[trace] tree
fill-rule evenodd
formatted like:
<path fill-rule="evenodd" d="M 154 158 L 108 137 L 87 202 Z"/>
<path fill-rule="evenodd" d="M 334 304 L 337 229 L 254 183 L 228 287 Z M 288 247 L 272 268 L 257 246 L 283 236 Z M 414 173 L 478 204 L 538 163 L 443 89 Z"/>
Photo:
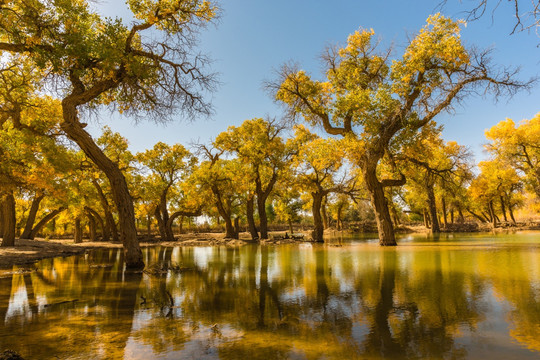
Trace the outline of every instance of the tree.
<path fill-rule="evenodd" d="M 486 149 L 496 158 L 508 165 L 514 167 L 514 169 L 525 176 L 525 181 L 528 186 L 536 195 L 537 199 L 540 199 L 540 149 L 538 146 L 540 139 L 540 113 L 529 120 L 523 120 L 517 127 L 512 119 L 507 119 L 494 126 L 485 133 L 486 137 L 491 142 L 486 145 Z"/>
<path fill-rule="evenodd" d="M 402 58 L 390 60 L 391 49 L 378 54 L 373 30 L 360 30 L 349 36 L 346 47 L 331 47 L 324 53 L 323 58 L 326 69 L 326 81 L 313 80 L 306 72 L 287 65 L 282 68 L 277 81 L 268 85 L 275 95 L 276 99 L 284 104 L 293 118 L 302 117 L 310 124 L 322 126 L 327 133 L 344 137 L 349 144 L 351 161 L 360 168 L 375 212 L 381 245 L 396 245 L 393 227 L 385 195 L 384 189 L 391 186 L 402 186 L 405 182 L 405 177 L 380 179 L 378 172 L 380 162 L 385 155 L 398 153 L 403 141 L 411 141 L 422 127 L 432 122 L 442 112 L 449 109 L 466 95 L 478 89 L 484 89 L 497 95 L 505 91 L 511 93 L 526 85 L 512 80 L 516 72 L 508 69 L 496 70 L 489 65 L 488 53 L 468 50 L 462 45 L 460 38 L 460 23 L 437 14 L 427 18 L 427 25 L 408 43 Z"/>
<path fill-rule="evenodd" d="M 440 227 L 437 209 L 436 190 L 441 194 L 443 189 L 453 188 L 455 184 L 462 186 L 464 181 L 471 178 L 470 154 L 466 147 L 460 145 L 452 141 L 445 143 L 440 136 L 439 132 L 426 126 L 422 132 L 424 137 L 410 146 L 405 152 L 404 159 L 409 163 L 404 171 L 408 179 L 423 189 L 425 199 L 428 206 L 431 223 L 431 231 L 434 233 L 440 233 Z M 444 196 L 441 196 L 441 201 L 443 205 L 443 218 L 446 218 L 446 202 Z"/>
<path fill-rule="evenodd" d="M 238 192 L 235 186 L 244 175 L 244 169 L 241 162 L 236 159 L 220 159 L 224 151 L 203 145 L 198 145 L 200 157 L 205 159 L 193 174 L 193 182 L 199 186 L 202 197 L 208 197 L 209 202 L 213 203 L 218 212 L 219 216 L 224 220 L 226 229 L 225 238 L 238 238 L 237 230 L 233 224 L 233 216 L 238 206 L 241 196 Z"/>
<path fill-rule="evenodd" d="M 257 207 L 259 216 L 261 239 L 268 239 L 268 224 L 266 208 L 266 202 L 279 178 L 280 172 L 285 168 L 291 153 L 283 140 L 279 135 L 284 129 L 272 121 L 266 121 L 262 117 L 244 121 L 240 127 L 229 126 L 228 130 L 219 134 L 215 141 L 216 146 L 228 152 L 236 154 L 239 160 L 248 165 L 250 178 L 254 185 L 254 193 L 257 198 Z M 253 200 L 248 193 L 248 202 Z"/>
<path fill-rule="evenodd" d="M 344 160 L 344 153 L 339 150 L 343 148 L 340 140 L 334 139 L 323 139 L 311 133 L 303 126 L 296 127 L 296 136 L 294 140 L 298 147 L 298 153 L 293 159 L 293 164 L 297 174 L 296 176 L 300 189 L 310 194 L 312 198 L 312 210 L 314 225 L 315 228 L 312 234 L 313 240 L 317 242 L 324 242 L 324 226 L 321 212 L 323 200 L 329 193 L 347 193 L 354 196 L 356 184 L 356 176 L 347 171 Z"/>
<path fill-rule="evenodd" d="M 147 179 L 147 186 L 151 194 L 153 194 L 155 206 L 155 213 L 161 237 L 163 240 L 174 241 L 174 236 L 172 232 L 172 221 L 168 209 L 170 192 L 174 185 L 187 178 L 193 170 L 197 160 L 183 145 L 177 144 L 170 146 L 161 142 L 157 142 L 152 149 L 137 154 L 138 161 L 146 168 L 148 174 Z M 196 214 L 196 208 L 192 211 Z M 180 216 L 180 213 L 174 216 Z"/>
<path fill-rule="evenodd" d="M 515 19 L 515 25 L 510 34 L 521 31 L 540 27 L 540 1 L 536 0 L 533 0 L 525 2 L 517 0 L 508 0 L 512 9 L 513 15 Z M 484 16 L 490 9 L 491 11 L 492 15 L 502 2 L 502 0 L 476 0 L 473 8 L 468 11 L 468 19 L 473 20 L 477 20 Z M 448 0 L 444 0 L 439 4 L 443 8 L 448 2 Z"/>
<path fill-rule="evenodd" d="M 172 0 L 148 1 L 129 0 L 128 4 L 136 20 L 130 29 L 119 19 L 103 18 L 91 10 L 86 0 L 74 2 L 68 1 L 55 2 L 42 0 L 15 0 L 2 6 L 0 10 L 0 51 L 23 54 L 45 73 L 49 75 L 43 79 L 58 85 L 58 93 L 62 98 L 63 130 L 105 174 L 108 178 L 119 215 L 119 223 L 125 254 L 126 266 L 132 268 L 144 267 L 142 255 L 137 239 L 133 203 L 124 177 L 118 166 L 108 158 L 84 129 L 85 124 L 80 121 L 80 110 L 105 105 L 133 115 L 147 113 L 161 120 L 180 110 L 188 115 L 209 114 L 210 107 L 201 94 L 214 86 L 213 77 L 204 73 L 205 58 L 197 55 L 192 56 L 197 31 L 215 17 L 217 9 L 210 1 L 196 0 L 176 1 Z M 142 36 L 144 30 L 153 30 L 152 36 Z"/>

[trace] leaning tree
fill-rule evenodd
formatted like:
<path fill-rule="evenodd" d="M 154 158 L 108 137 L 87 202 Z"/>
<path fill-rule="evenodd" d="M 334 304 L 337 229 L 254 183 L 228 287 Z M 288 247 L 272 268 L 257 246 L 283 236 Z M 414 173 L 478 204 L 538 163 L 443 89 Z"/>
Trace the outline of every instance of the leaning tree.
<path fill-rule="evenodd" d="M 328 134 L 342 136 L 349 143 L 350 157 L 353 163 L 360 168 L 375 212 L 381 245 L 396 245 L 394 231 L 385 194 L 385 187 L 404 185 L 405 176 L 380 179 L 380 161 L 386 157 L 390 159 L 399 151 L 403 143 L 414 139 L 421 128 L 431 122 L 442 112 L 451 108 L 454 103 L 474 91 L 490 91 L 497 95 L 503 92 L 511 93 L 529 84 L 513 80 L 516 71 L 511 69 L 496 69 L 490 65 L 488 53 L 465 48 L 460 39 L 460 22 L 436 14 L 428 18 L 426 26 L 408 43 L 401 58 L 391 59 L 391 49 L 380 52 L 372 30 L 360 30 L 349 36 L 347 43 L 344 47 L 330 47 L 322 56 L 326 70 L 326 81 L 317 81 L 305 72 L 287 64 L 283 67 L 277 80 L 268 84 L 276 99 L 284 104 L 292 117 L 302 117 L 310 124 L 322 126 Z"/>
<path fill-rule="evenodd" d="M 74 141 L 108 178 L 118 212 L 120 232 L 124 247 L 126 267 L 144 267 L 142 255 L 137 239 L 133 204 L 123 173 L 114 162 L 109 159 L 84 128 L 85 124 L 81 120 L 81 110 L 103 106 L 107 106 L 132 115 L 147 114 L 161 121 L 180 111 L 187 115 L 209 114 L 211 110 L 203 95 L 214 86 L 214 76 L 206 72 L 207 59 L 197 54 L 195 49 L 197 32 L 215 17 L 217 9 L 213 2 L 202 0 L 127 0 L 128 5 L 136 19 L 131 26 L 126 26 L 121 19 L 104 17 L 92 10 L 87 1 L 14 0 L 2 3 L 0 10 L 0 53 L 20 53 L 28 58 L 46 75 L 43 79 L 62 101 L 63 120 L 61 127 L 68 137 Z"/>

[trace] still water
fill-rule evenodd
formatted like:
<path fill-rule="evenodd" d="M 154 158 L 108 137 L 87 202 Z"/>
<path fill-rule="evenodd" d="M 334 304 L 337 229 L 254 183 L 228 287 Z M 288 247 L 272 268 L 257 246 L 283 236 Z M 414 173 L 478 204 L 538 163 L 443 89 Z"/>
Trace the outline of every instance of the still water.
<path fill-rule="evenodd" d="M 437 238 L 424 235 L 404 236 L 397 248 L 382 249 L 373 239 L 333 239 L 331 245 L 304 244 L 275 246 L 150 248 L 145 251 L 146 262 L 153 274 L 122 271 L 120 250 L 99 250 L 83 256 L 42 260 L 30 269 L 16 266 L 0 275 L 0 349 L 12 348 L 28 359 L 380 359 L 540 359 L 540 232 L 500 235 L 453 235 Z"/>

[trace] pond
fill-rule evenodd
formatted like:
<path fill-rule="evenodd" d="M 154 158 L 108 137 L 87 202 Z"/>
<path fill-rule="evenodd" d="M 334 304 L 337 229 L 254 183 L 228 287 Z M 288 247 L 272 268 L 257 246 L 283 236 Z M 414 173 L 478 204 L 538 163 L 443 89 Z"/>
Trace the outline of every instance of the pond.
<path fill-rule="evenodd" d="M 274 246 L 149 248 L 144 251 L 150 273 L 123 272 L 122 253 L 118 249 L 96 251 L 82 256 L 41 260 L 33 268 L 17 267 L 0 273 L 0 349 L 14 349 L 28 359 L 374 359 L 462 359 L 538 359 L 540 355 L 540 233 L 501 234 L 449 235 L 436 238 L 425 235 L 408 235 L 401 238 L 397 248 L 380 248 L 373 238 L 333 239 L 326 245 L 303 244 Z"/>

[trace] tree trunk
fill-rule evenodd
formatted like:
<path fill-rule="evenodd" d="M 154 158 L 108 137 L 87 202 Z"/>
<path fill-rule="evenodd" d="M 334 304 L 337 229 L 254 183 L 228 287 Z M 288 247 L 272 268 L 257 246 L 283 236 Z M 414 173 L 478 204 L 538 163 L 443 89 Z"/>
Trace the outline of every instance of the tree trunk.
<path fill-rule="evenodd" d="M 432 222 L 431 231 L 433 233 L 440 233 L 440 228 L 437 214 L 436 201 L 434 192 L 433 185 L 427 184 L 426 186 L 426 190 L 428 197 L 428 204 L 431 218 Z"/>
<path fill-rule="evenodd" d="M 32 230 L 28 238 L 32 240 L 38 235 L 41 230 L 48 222 L 52 220 L 60 213 L 66 209 L 66 208 L 62 207 L 52 211 L 41 219 L 35 226 Z"/>
<path fill-rule="evenodd" d="M 496 227 L 497 225 L 497 217 L 496 217 L 493 205 L 493 201 L 489 201 L 488 206 L 491 218 L 491 220 L 493 227 Z"/>
<path fill-rule="evenodd" d="M 379 242 L 380 246 L 395 246 L 397 245 L 393 226 L 389 211 L 387 200 L 385 196 L 383 184 L 378 179 L 376 173 L 376 164 L 370 166 L 366 166 L 363 170 L 364 181 L 369 192 L 377 223 Z"/>
<path fill-rule="evenodd" d="M 169 241 L 175 241 L 174 236 L 172 229 L 172 224 L 173 226 L 174 220 L 178 217 L 182 217 L 187 216 L 191 217 L 196 216 L 201 216 L 202 214 L 202 208 L 200 208 L 193 211 L 178 211 L 174 213 L 169 217 L 167 222 L 165 225 L 166 228 L 168 233 L 172 234 L 172 239 L 168 240 Z"/>
<path fill-rule="evenodd" d="M 290 217 L 288 220 L 289 231 L 291 235 L 294 233 L 293 230 L 293 225 L 292 220 Z"/>
<path fill-rule="evenodd" d="M 459 221 L 460 223 L 464 223 L 465 221 L 464 215 L 462 210 L 461 207 L 458 207 Z"/>
<path fill-rule="evenodd" d="M 85 210 L 91 215 L 95 222 L 99 223 L 99 225 L 102 231 L 102 241 L 105 241 L 104 232 L 105 234 L 105 226 L 104 221 L 97 211 L 89 207 L 85 207 Z"/>
<path fill-rule="evenodd" d="M 234 221 L 234 225 L 235 237 L 237 239 L 239 238 L 240 228 L 239 222 L 240 218 L 239 217 L 235 217 Z"/>
<path fill-rule="evenodd" d="M 424 208 L 423 207 L 423 212 L 424 226 L 428 229 L 430 228 L 430 224 L 429 217 L 427 210 Z"/>
<path fill-rule="evenodd" d="M 451 224 L 454 224 L 454 210 L 453 206 L 450 210 L 450 220 Z"/>
<path fill-rule="evenodd" d="M 323 218 L 321 215 L 321 211 L 323 199 L 324 195 L 320 192 L 311 193 L 313 199 L 312 210 L 314 225 L 314 229 L 312 233 L 312 237 L 314 242 L 324 242 L 324 229 Z"/>
<path fill-rule="evenodd" d="M 8 191 L 5 195 L 3 199 L 3 234 L 2 247 L 8 247 L 15 246 L 16 219 L 15 202 L 14 196 L 12 191 Z"/>
<path fill-rule="evenodd" d="M 341 231 L 342 229 L 341 223 L 342 211 L 342 206 L 338 206 L 336 213 L 336 227 L 338 231 Z"/>
<path fill-rule="evenodd" d="M 89 133 L 84 130 L 78 120 L 78 113 L 76 99 L 76 95 L 71 95 L 62 100 L 63 120 L 61 126 L 62 130 L 66 133 L 69 138 L 76 142 L 83 151 L 109 179 L 114 201 L 115 201 L 119 217 L 119 224 L 125 257 L 124 256 L 125 263 L 127 268 L 144 268 L 143 255 L 137 237 L 133 202 L 124 176 L 118 165 L 109 159 L 93 140 Z"/>
<path fill-rule="evenodd" d="M 151 217 L 149 213 L 147 216 L 147 234 L 149 240 L 151 237 Z"/>
<path fill-rule="evenodd" d="M 253 194 L 249 194 L 247 199 L 246 206 L 246 214 L 248 225 L 248 229 L 251 236 L 252 240 L 258 240 L 259 238 L 258 230 L 257 230 L 254 218 L 254 196 Z"/>
<path fill-rule="evenodd" d="M 34 225 L 37 213 L 39 209 L 40 202 L 44 199 L 44 194 L 36 194 L 32 202 L 30 209 L 23 232 L 20 237 L 20 238 L 27 239 L 29 238 L 31 232 Z"/>
<path fill-rule="evenodd" d="M 259 223 L 260 233 L 261 239 L 268 239 L 268 223 L 266 211 L 266 200 L 262 194 L 261 195 L 257 194 L 257 208 L 259 216 Z"/>
<path fill-rule="evenodd" d="M 119 240 L 115 222 L 110 207 L 109 203 L 102 189 L 97 180 L 93 179 L 92 182 L 98 193 L 99 198 L 105 215 L 105 226 L 103 229 L 103 241 L 109 242 L 112 234 L 113 242 L 118 242 Z"/>
<path fill-rule="evenodd" d="M 81 243 L 82 243 L 82 229 L 80 216 L 75 219 L 74 230 L 74 241 L 76 244 Z"/>
<path fill-rule="evenodd" d="M 323 225 L 323 227 L 325 230 L 329 228 L 329 225 L 327 209 L 326 204 L 327 206 L 327 197 L 325 196 L 322 201 L 321 208 L 321 213 Z"/>
<path fill-rule="evenodd" d="M 503 196 L 500 196 L 501 210 L 503 214 L 504 220 L 506 222 L 508 222 L 506 211 L 505 204 Z"/>
<path fill-rule="evenodd" d="M 444 196 L 442 196 L 442 209 L 443 215 L 444 227 L 447 228 L 448 226 L 447 215 L 447 211 L 446 200 Z"/>
<path fill-rule="evenodd" d="M 167 234 L 166 229 L 165 231 L 166 226 L 163 220 L 160 206 L 158 204 L 155 209 L 155 217 L 157 221 L 158 225 L 159 234 L 162 241 L 166 241 L 167 239 Z"/>
<path fill-rule="evenodd" d="M 512 208 L 512 204 L 509 202 L 508 206 L 508 210 L 511 218 L 514 225 L 516 224 L 516 222 L 513 212 Z"/>
<path fill-rule="evenodd" d="M 165 226 L 165 237 L 166 241 L 170 241 L 173 242 L 174 240 L 174 235 L 172 229 L 172 222 L 169 223 L 169 215 L 167 207 L 166 194 L 166 192 L 164 192 L 161 197 L 160 202 L 160 208 L 162 216 L 163 223 Z"/>
<path fill-rule="evenodd" d="M 97 237 L 96 234 L 96 221 L 94 217 L 91 213 L 87 212 L 87 214 L 86 214 L 89 221 L 88 225 L 89 229 L 89 241 L 91 242 L 95 242 Z"/>

